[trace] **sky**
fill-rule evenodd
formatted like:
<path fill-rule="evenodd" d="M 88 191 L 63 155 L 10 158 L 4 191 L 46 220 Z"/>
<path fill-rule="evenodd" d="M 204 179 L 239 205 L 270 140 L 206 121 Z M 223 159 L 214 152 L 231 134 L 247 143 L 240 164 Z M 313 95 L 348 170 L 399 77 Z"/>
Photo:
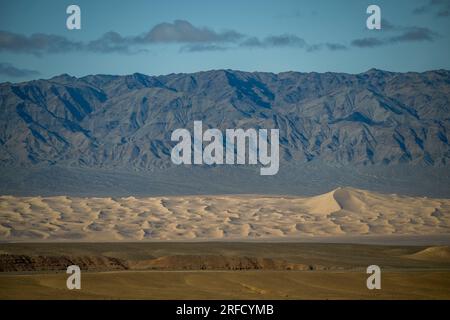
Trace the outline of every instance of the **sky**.
<path fill-rule="evenodd" d="M 94 0 L 39 0 L 0 0 L 0 82 L 18 82 L 40 78 L 48 78 L 65 73 L 78 77 L 90 74 L 131 74 L 136 72 L 152 75 L 195 72 L 216 69 L 230 69 L 247 71 L 282 72 L 287 71 L 360 73 L 373 68 L 400 72 L 450 69 L 450 0 L 303 0 L 163 0 Z M 373 3 L 381 8 L 381 30 L 370 30 L 366 27 L 367 7 Z M 81 30 L 69 30 L 66 25 L 67 7 L 74 4 L 81 8 Z"/>

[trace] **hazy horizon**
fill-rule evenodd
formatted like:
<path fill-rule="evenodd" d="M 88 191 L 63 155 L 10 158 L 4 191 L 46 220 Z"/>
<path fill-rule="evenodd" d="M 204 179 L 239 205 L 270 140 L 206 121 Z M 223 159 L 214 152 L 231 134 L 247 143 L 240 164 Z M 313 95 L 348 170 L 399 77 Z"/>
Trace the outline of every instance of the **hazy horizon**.
<path fill-rule="evenodd" d="M 442 1 L 430 2 L 426 0 L 402 1 L 378 1 L 382 16 L 382 30 L 367 30 L 366 25 L 368 3 L 352 0 L 343 2 L 329 1 L 267 1 L 257 3 L 232 1 L 210 5 L 207 1 L 186 2 L 174 0 L 168 2 L 152 1 L 134 1 L 132 5 L 117 1 L 77 1 L 81 11 L 81 30 L 66 29 L 66 9 L 70 2 L 41 1 L 37 3 L 22 0 L 0 4 L 0 82 L 15 82 L 38 78 L 49 78 L 57 74 L 68 73 L 78 77 L 88 74 L 131 74 L 137 71 L 146 74 L 192 73 L 201 70 L 229 69 L 246 71 L 261 70 L 277 73 L 285 70 L 358 73 L 374 68 L 396 72 L 450 69 L 447 54 L 450 50 L 450 42 L 446 31 L 450 29 L 447 3 Z"/>
<path fill-rule="evenodd" d="M 201 70 L 190 72 L 177 72 L 161 74 L 151 74 L 139 72 L 127 73 L 123 74 L 101 73 L 86 74 L 78 76 L 68 73 L 64 73 L 56 74 L 52 76 L 44 78 L 45 77 L 39 77 L 27 80 L 19 81 L 8 81 L 0 82 L 0 84 L 9 83 L 20 83 L 41 80 L 49 80 L 60 77 L 65 76 L 74 77 L 72 78 L 81 79 L 90 76 L 107 76 L 118 77 L 129 76 L 133 75 L 138 74 L 150 77 L 157 77 L 173 75 L 194 74 L 218 71 L 226 71 L 248 73 L 255 73 L 272 74 L 276 75 L 288 73 L 311 74 L 326 74 L 330 73 L 337 74 L 358 75 L 362 74 L 367 73 L 373 70 L 383 72 L 401 74 L 413 73 L 414 74 L 421 74 L 431 72 L 440 72 L 438 71 L 450 72 L 450 67 L 449 69 L 443 68 L 437 69 L 433 69 L 421 71 L 408 71 L 400 72 L 394 71 L 375 68 L 370 68 L 365 71 L 355 73 L 349 72 L 344 72 L 322 71 L 324 72 L 310 71 L 306 72 L 297 70 L 289 70 L 277 72 L 264 71 L 260 70 L 256 70 L 250 71 L 234 69 L 215 69 Z"/>

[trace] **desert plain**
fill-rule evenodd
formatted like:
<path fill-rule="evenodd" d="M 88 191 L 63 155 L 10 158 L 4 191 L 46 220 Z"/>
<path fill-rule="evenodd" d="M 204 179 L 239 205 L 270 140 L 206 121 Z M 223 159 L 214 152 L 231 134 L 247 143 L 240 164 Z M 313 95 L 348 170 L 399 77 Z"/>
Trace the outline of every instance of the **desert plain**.
<path fill-rule="evenodd" d="M 60 196 L 48 197 L 22 197 L 5 195 L 0 197 L 0 299 L 450 299 L 450 200 L 377 193 L 350 188 L 339 188 L 325 194 L 312 197 L 249 195 L 182 196 L 96 198 Z M 382 273 L 382 290 L 368 290 L 366 286 L 366 267 L 374 264 L 380 266 Z M 73 264 L 79 265 L 82 271 L 82 290 L 66 289 L 66 267 Z"/>

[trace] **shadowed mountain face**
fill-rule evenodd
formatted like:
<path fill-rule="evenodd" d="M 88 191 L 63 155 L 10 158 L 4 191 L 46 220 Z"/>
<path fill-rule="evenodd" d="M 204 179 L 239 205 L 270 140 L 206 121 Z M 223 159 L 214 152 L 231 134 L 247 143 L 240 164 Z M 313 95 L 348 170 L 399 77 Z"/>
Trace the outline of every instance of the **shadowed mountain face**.
<path fill-rule="evenodd" d="M 170 141 L 171 132 L 178 128 L 193 129 L 193 120 L 202 120 L 205 127 L 214 127 L 224 130 L 228 128 L 280 128 L 280 161 L 294 163 L 319 162 L 332 164 L 387 165 L 406 163 L 442 167 L 450 162 L 450 71 L 439 70 L 422 73 L 395 73 L 373 70 L 357 75 L 334 73 L 304 73 L 288 72 L 280 74 L 219 70 L 189 74 L 174 74 L 154 77 L 138 74 L 126 76 L 92 75 L 80 78 L 63 75 L 47 80 L 39 80 L 16 84 L 6 83 L 0 84 L 0 165 L 4 167 L 54 164 L 74 167 L 153 169 L 171 166 L 170 151 L 174 143 Z"/>

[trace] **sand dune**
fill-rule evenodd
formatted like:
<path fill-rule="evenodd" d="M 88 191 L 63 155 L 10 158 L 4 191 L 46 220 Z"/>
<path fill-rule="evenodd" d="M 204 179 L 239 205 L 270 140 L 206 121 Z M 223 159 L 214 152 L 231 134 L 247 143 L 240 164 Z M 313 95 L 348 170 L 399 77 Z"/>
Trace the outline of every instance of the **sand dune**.
<path fill-rule="evenodd" d="M 450 247 L 446 246 L 437 246 L 433 247 L 430 247 L 422 250 L 413 254 L 406 256 L 407 258 L 426 261 L 439 262 L 443 262 L 450 263 Z"/>
<path fill-rule="evenodd" d="M 255 239 L 271 239 L 340 236 L 384 235 L 450 235 L 450 199 L 434 199 L 381 194 L 349 188 L 339 188 L 328 193 L 313 197 L 232 195 L 226 196 L 178 196 L 137 198 L 133 197 L 121 198 L 88 198 L 61 196 L 49 197 L 28 197 L 0 196 L 0 241 L 124 241 L 149 240 Z"/>

